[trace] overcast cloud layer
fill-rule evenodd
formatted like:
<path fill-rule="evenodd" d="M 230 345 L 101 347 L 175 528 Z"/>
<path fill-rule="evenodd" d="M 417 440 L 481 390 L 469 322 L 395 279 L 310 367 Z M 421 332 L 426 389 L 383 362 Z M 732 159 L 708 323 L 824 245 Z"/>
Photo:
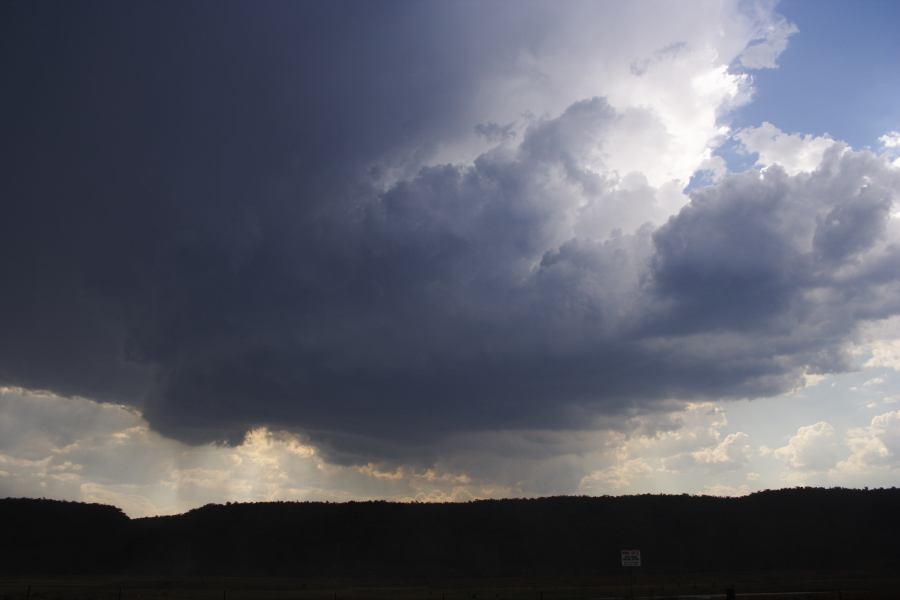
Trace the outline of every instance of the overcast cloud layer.
<path fill-rule="evenodd" d="M 473 447 L 503 455 L 492 432 L 606 432 L 597 451 L 604 456 L 620 431 L 672 431 L 672 410 L 694 414 L 706 401 L 784 395 L 819 375 L 849 370 L 866 326 L 900 313 L 900 176 L 887 133 L 882 154 L 851 148 L 838 140 L 780 131 L 768 122 L 736 133 L 734 143 L 757 158 L 756 169 L 732 174 L 714 151 L 729 137 L 728 112 L 752 99 L 752 70 L 772 67 L 797 30 L 766 2 L 629 3 L 493 3 L 145 4 L 7 4 L 3 9 L 2 60 L 8 91 L 0 100 L 4 136 L 0 270 L 0 384 L 18 398 L 33 390 L 132 407 L 131 435 L 161 435 L 191 445 L 225 440 L 240 450 L 290 431 L 310 456 L 349 469 L 384 463 L 447 479 L 451 491 L 458 475 L 482 487 L 466 494 L 521 493 L 526 470 L 499 484 L 466 453 Z M 646 473 L 744 464 L 751 453 L 745 433 L 722 434 L 712 425 L 703 441 L 648 462 L 623 446 L 617 467 L 546 468 L 548 479 L 527 489 L 607 489 Z M 830 436 L 827 422 L 802 431 L 771 455 L 801 470 L 828 462 L 808 450 Z M 896 415 L 887 412 L 858 433 L 850 460 L 876 462 L 869 440 L 896 429 Z M 575 433 L 565 444 L 547 438 L 534 453 L 542 459 L 585 450 Z"/>

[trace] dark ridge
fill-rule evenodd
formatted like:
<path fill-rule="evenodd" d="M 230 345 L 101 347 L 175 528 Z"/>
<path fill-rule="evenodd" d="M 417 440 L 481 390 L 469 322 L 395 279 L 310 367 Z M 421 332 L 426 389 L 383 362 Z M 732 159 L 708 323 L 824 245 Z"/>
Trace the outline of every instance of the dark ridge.
<path fill-rule="evenodd" d="M 127 560 L 122 551 L 134 524 L 119 508 L 107 505 L 41 499 L 7 498 L 0 501 L 0 529 L 3 541 L 0 545 L 0 574 L 34 573 L 74 574 L 121 571 L 127 567 Z"/>
<path fill-rule="evenodd" d="M 900 490 L 895 488 L 870 490 L 798 488 L 760 492 L 741 498 L 677 495 L 653 495 L 492 500 L 439 504 L 372 502 L 325 503 L 291 502 L 209 505 L 175 516 L 129 519 L 116 507 L 24 498 L 0 500 L 0 520 L 6 542 L 0 546 L 0 575 L 63 574 L 198 575 L 318 577 L 441 577 L 590 576 L 620 571 L 620 549 L 640 548 L 646 572 L 766 570 L 900 570 Z"/>

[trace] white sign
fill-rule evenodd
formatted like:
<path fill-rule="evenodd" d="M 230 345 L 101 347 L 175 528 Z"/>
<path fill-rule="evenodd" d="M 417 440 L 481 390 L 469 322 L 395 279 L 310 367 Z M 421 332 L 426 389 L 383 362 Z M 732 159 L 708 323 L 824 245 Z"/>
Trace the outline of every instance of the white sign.
<path fill-rule="evenodd" d="M 623 550 L 621 552 L 621 561 L 623 567 L 641 567 L 641 555 L 640 550 Z"/>

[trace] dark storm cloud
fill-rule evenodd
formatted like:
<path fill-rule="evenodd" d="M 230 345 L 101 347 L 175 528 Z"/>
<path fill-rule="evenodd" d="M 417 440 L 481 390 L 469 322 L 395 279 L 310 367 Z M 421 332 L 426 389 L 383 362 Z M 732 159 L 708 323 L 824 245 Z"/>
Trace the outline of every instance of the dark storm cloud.
<path fill-rule="evenodd" d="M 314 212 L 348 189 L 334 186 L 366 167 L 410 162 L 408 155 L 425 151 L 436 139 L 459 127 L 480 73 L 462 68 L 477 53 L 493 56 L 477 43 L 454 42 L 458 25 L 439 8 L 404 2 L 381 6 L 340 4 L 255 7 L 238 3 L 121 6 L 118 2 L 76 6 L 66 3 L 8 3 L 4 6 L 3 185 L 2 253 L 4 334 L 0 367 L 6 380 L 111 398 L 140 396 L 158 359 L 184 343 L 182 336 L 204 338 L 273 303 L 292 303 L 305 291 L 275 283 L 292 270 L 296 244 L 315 234 Z M 277 187 L 290 170 L 290 191 Z"/>
<path fill-rule="evenodd" d="M 445 433 L 483 429 L 587 426 L 586 417 L 671 398 L 775 394 L 794 385 L 805 370 L 844 369 L 843 350 L 860 320 L 896 314 L 895 248 L 884 242 L 897 175 L 869 154 L 833 152 L 820 172 L 790 177 L 778 170 L 734 176 L 695 195 L 692 203 L 660 228 L 592 236 L 586 220 L 652 200 L 656 190 L 645 185 L 624 199 L 594 151 L 613 152 L 606 135 L 623 117 L 600 98 L 576 103 L 557 118 L 537 119 L 517 137 L 518 147 L 498 146 L 467 166 L 421 166 L 442 141 L 481 122 L 469 106 L 480 84 L 514 64 L 517 49 L 540 41 L 542 12 L 499 4 L 480 14 L 423 3 L 241 5 L 196 3 L 180 5 L 6 5 L 4 12 L 3 183 L 0 381 L 139 406 L 155 429 L 188 441 L 238 439 L 248 427 L 263 424 L 305 431 L 339 456 L 403 453 Z"/>

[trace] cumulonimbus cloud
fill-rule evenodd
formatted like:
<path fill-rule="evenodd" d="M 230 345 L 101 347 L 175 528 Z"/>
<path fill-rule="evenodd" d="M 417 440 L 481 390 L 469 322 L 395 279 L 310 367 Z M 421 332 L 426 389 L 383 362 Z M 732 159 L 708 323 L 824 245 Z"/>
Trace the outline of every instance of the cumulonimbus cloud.
<path fill-rule="evenodd" d="M 9 202 L 0 266 L 10 289 L 0 298 L 0 379 L 6 383 L 132 404 L 161 432 L 187 441 L 242 440 L 247 429 L 265 425 L 300 430 L 339 459 L 417 453 L 441 436 L 480 429 L 586 428 L 593 418 L 637 407 L 652 410 L 661 400 L 778 394 L 796 385 L 804 373 L 841 370 L 859 324 L 898 313 L 896 225 L 890 214 L 900 188 L 897 172 L 881 157 L 834 144 L 814 169 L 790 174 L 775 163 L 764 171 L 730 175 L 688 196 L 682 193 L 692 173 L 707 166 L 722 135 L 721 112 L 747 98 L 747 78 L 728 69 L 752 42 L 755 66 L 770 66 L 791 29 L 769 9 L 748 15 L 729 2 L 690 5 L 703 19 L 665 19 L 666 11 L 687 9 L 660 2 L 656 16 L 621 5 L 577 5 L 563 18 L 539 4 L 501 4 L 483 9 L 399 3 L 379 7 L 336 4 L 249 15 L 228 4 L 216 23 L 200 23 L 190 8 L 179 8 L 184 30 L 171 31 L 166 10 L 152 8 L 139 25 L 128 14 L 80 15 L 83 24 L 110 17 L 121 25 L 93 38 L 77 27 L 32 60 L 65 75 L 78 67 L 65 45 L 76 44 L 107 75 L 47 99 L 58 115 L 46 123 L 24 108 L 32 95 L 49 94 L 56 80 L 36 77 L 10 101 L 20 108 L 5 157 L 16 174 L 2 185 Z M 502 137 L 478 134 L 479 123 L 502 123 Z M 23 34 L 15 40 L 27 54 L 43 43 Z M 199 26 L 210 28 L 203 44 L 190 43 Z M 760 49 L 770 29 L 775 55 Z M 79 120 L 68 117 L 63 104 L 79 107 Z M 649 34 L 615 37 L 645 25 Z M 131 52 L 106 53 L 121 43 Z"/>

